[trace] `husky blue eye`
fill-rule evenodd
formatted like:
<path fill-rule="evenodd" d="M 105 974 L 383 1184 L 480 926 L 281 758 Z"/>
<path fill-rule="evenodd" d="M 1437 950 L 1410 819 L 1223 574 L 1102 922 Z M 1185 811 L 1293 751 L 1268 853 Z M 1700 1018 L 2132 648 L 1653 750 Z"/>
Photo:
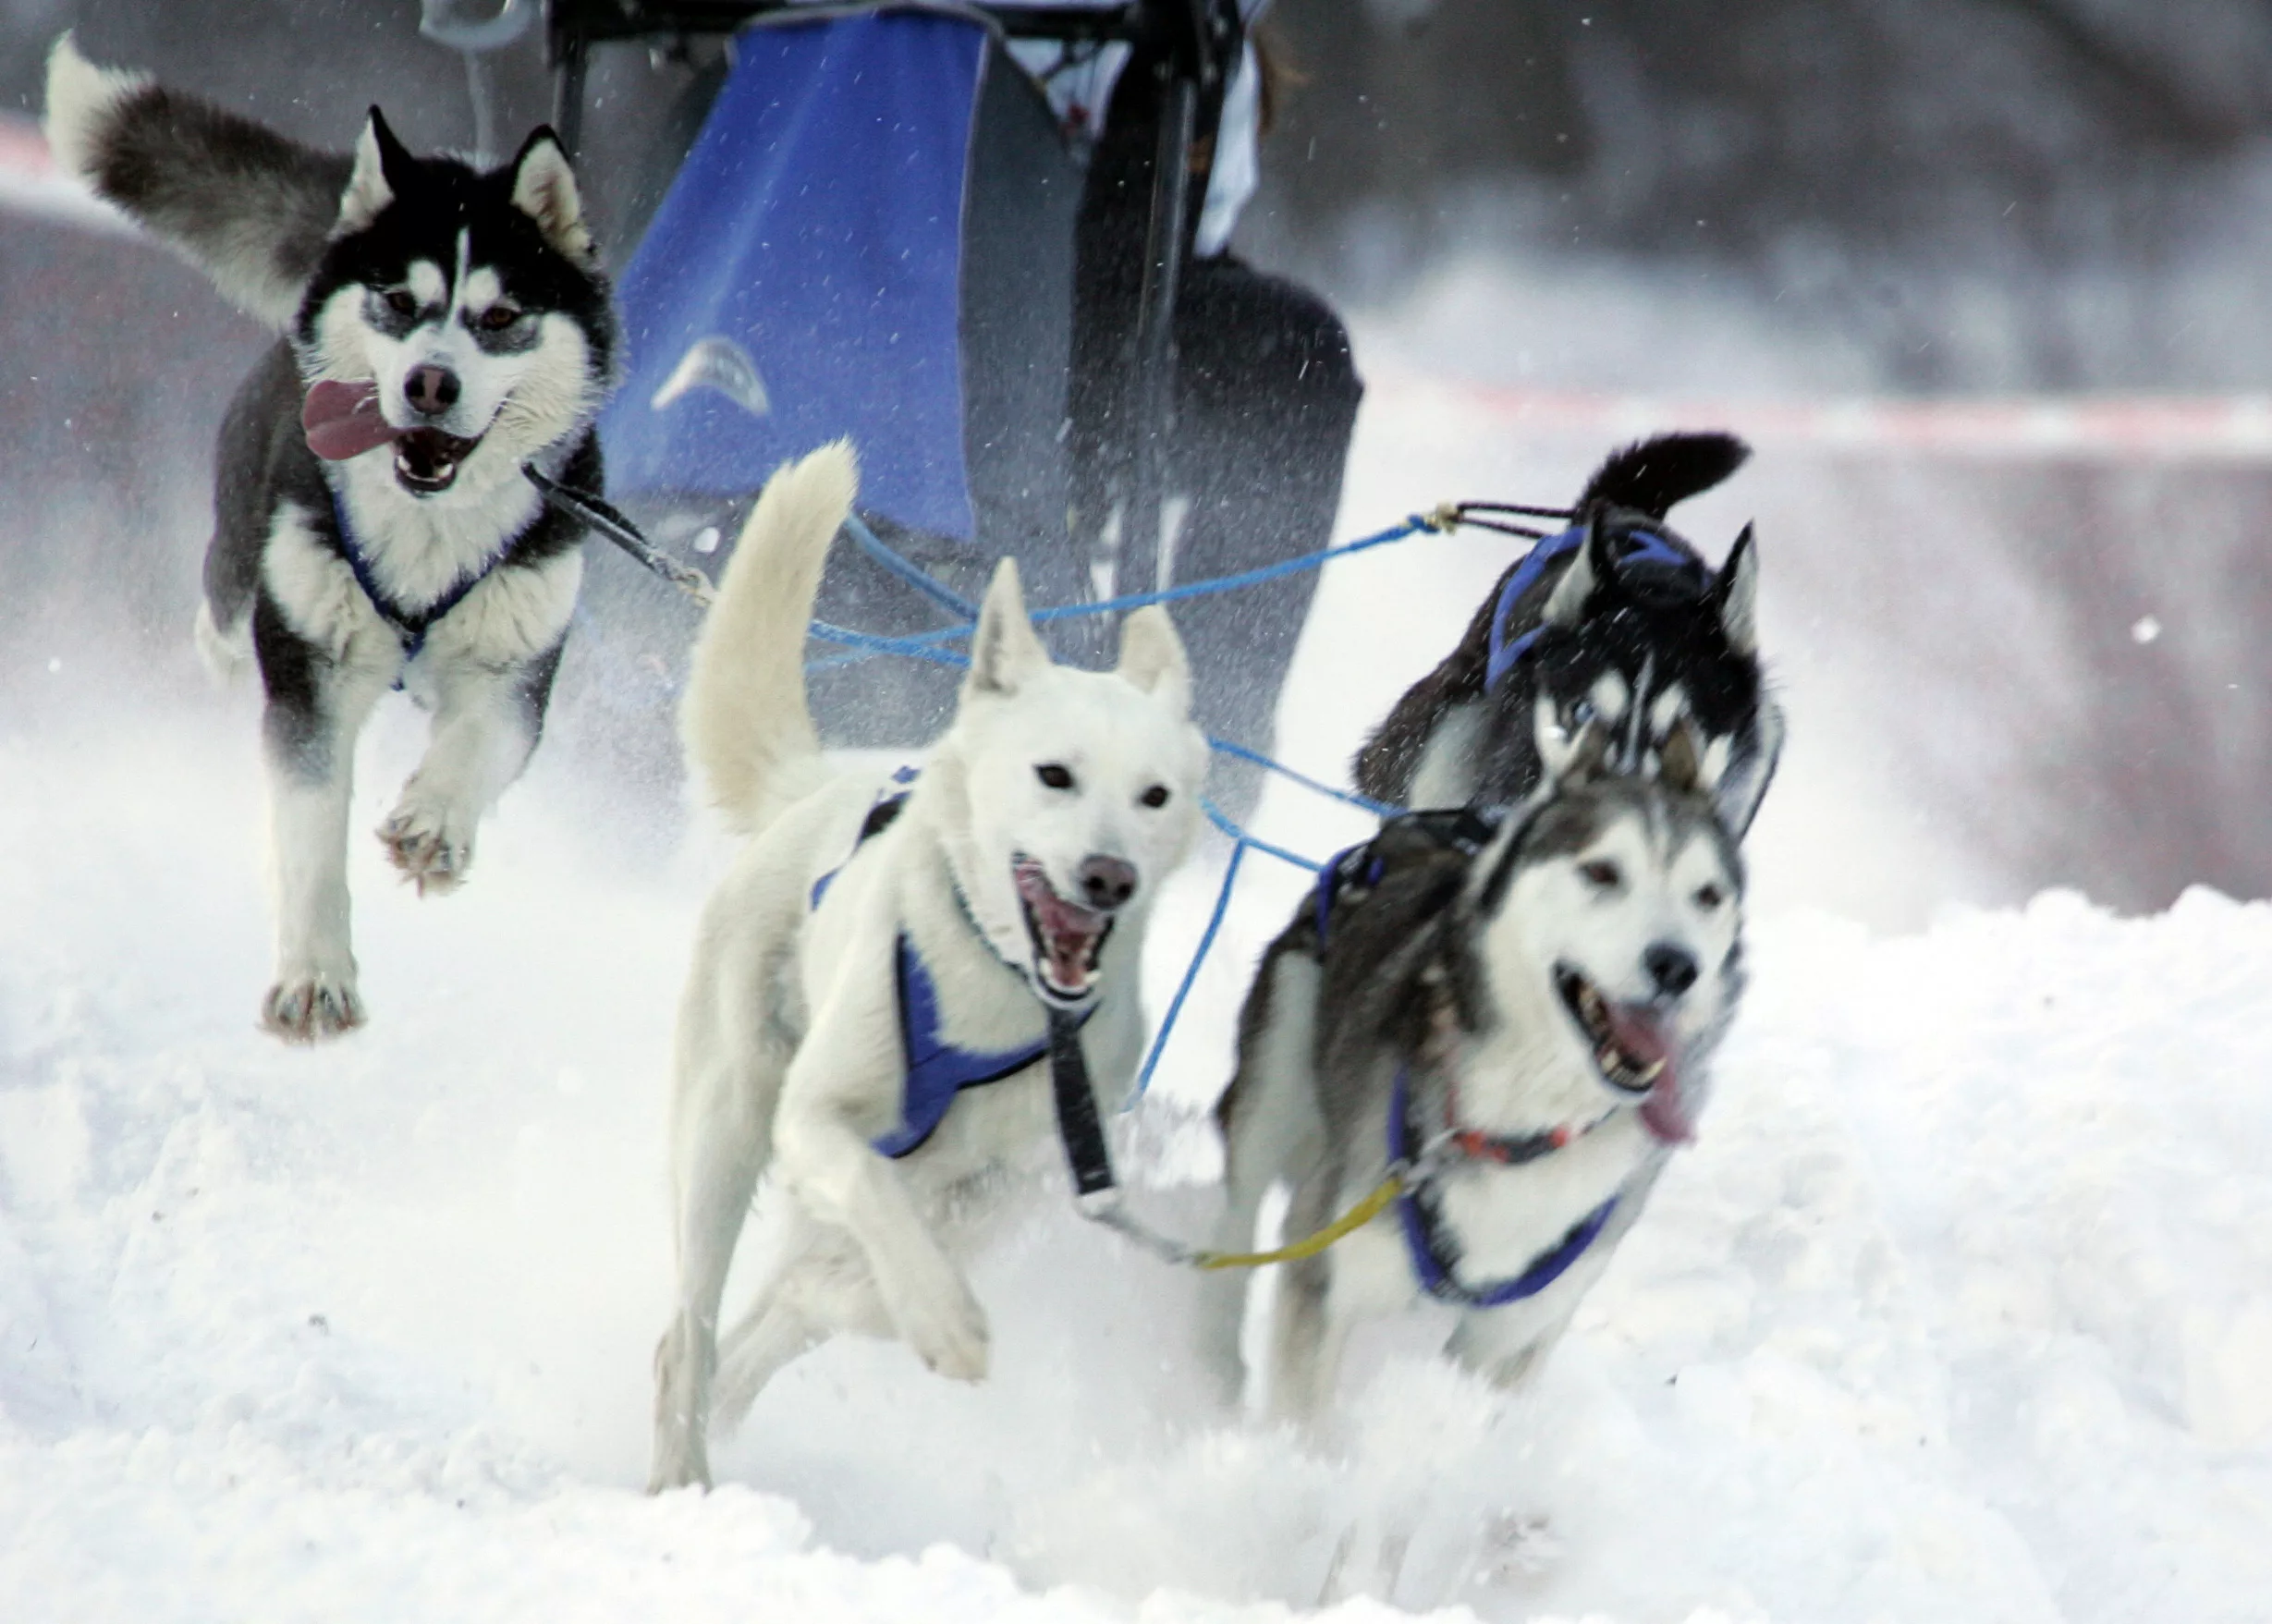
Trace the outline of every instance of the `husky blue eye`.
<path fill-rule="evenodd" d="M 1054 790 L 1065 791 L 1074 788 L 1075 780 L 1073 774 L 1061 763 L 1042 763 L 1035 768 L 1037 777 L 1044 786 Z"/>
<path fill-rule="evenodd" d="M 1139 799 L 1144 807 L 1155 809 L 1166 806 L 1170 799 L 1170 791 L 1164 785 L 1154 785 L 1144 790 Z"/>

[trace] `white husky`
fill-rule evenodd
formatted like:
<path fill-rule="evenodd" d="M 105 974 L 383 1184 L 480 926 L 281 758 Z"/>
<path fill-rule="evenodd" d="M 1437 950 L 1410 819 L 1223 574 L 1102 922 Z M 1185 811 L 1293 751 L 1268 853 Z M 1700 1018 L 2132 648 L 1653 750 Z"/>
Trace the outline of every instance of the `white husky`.
<path fill-rule="evenodd" d="M 708 1481 L 708 1422 L 738 1420 L 773 1372 L 837 1331 L 898 1337 L 941 1374 L 977 1380 L 988 1366 L 987 1321 L 959 1264 L 998 1172 L 1047 1166 L 1053 1136 L 1045 1048 L 1050 1009 L 1081 1014 L 1085 1059 L 1108 1092 L 1131 1079 L 1142 1039 L 1136 981 L 1149 904 L 1194 836 L 1207 748 L 1192 722 L 1186 653 L 1165 611 L 1148 607 L 1126 619 L 1118 670 L 1095 675 L 1054 665 L 1028 621 L 1013 562 L 999 565 L 980 614 L 957 716 L 910 789 L 893 793 L 906 775 L 834 770 L 821 756 L 802 680 L 804 634 L 828 547 L 855 494 L 854 458 L 838 444 L 776 473 L 754 510 L 695 650 L 682 716 L 683 739 L 717 804 L 749 843 L 705 910 L 679 1020 L 671 1140 L 678 1283 L 676 1311 L 657 1349 L 653 1490 Z M 775 1265 L 746 1318 L 720 1346 L 716 1321 L 729 1262 L 762 1174 L 778 1193 L 762 1206 Z"/>

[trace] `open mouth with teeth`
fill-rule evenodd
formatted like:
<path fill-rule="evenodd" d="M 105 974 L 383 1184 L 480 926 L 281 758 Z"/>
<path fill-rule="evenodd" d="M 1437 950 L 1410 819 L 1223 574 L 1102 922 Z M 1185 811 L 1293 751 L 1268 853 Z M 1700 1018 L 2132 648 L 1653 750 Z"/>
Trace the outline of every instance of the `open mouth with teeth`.
<path fill-rule="evenodd" d="M 430 428 L 399 429 L 385 421 L 375 385 L 325 380 L 313 384 L 303 399 L 302 432 L 311 449 L 324 460 L 344 460 L 385 445 L 393 445 L 396 477 L 404 488 L 421 496 L 438 494 L 453 485 L 460 466 L 481 444 L 480 437 L 465 438 Z"/>
<path fill-rule="evenodd" d="M 479 438 L 466 439 L 432 429 L 419 429 L 401 433 L 395 442 L 395 471 L 398 482 L 417 495 L 433 495 L 447 489 L 456 479 L 459 466 L 480 444 Z"/>
<path fill-rule="evenodd" d="M 1580 972 L 1564 964 L 1555 971 L 1556 987 L 1572 1021 L 1590 1046 L 1597 1073 L 1612 1090 L 1637 1102 L 1643 1125 L 1660 1142 L 1680 1143 L 1693 1138 L 1693 1127 L 1684 1102 L 1672 1042 L 1657 1011 L 1610 1000 Z"/>
<path fill-rule="evenodd" d="M 1111 914 L 1066 900 L 1056 891 L 1039 860 L 1020 855 L 1013 861 L 1013 876 L 1032 948 L 1037 984 L 1044 996 L 1060 1003 L 1079 1003 L 1094 990 L 1102 948 L 1115 923 Z"/>

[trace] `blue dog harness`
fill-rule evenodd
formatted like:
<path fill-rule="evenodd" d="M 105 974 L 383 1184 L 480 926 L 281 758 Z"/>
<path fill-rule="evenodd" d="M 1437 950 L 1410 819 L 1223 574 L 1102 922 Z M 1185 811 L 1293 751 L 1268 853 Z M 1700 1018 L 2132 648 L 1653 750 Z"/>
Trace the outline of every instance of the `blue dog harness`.
<path fill-rule="evenodd" d="M 1508 577 L 1497 598 L 1490 630 L 1485 691 L 1495 690 L 1509 673 L 1527 654 L 1545 628 L 1537 625 L 1509 641 L 1508 631 L 1519 598 L 1537 582 L 1548 566 L 1582 547 L 1588 535 L 1584 526 L 1574 526 L 1538 543 Z M 1633 545 L 1617 562 L 1620 569 L 1632 563 L 1659 564 L 1678 568 L 1691 566 L 1692 559 L 1660 534 L 1638 528 L 1625 531 L 1625 539 Z"/>
<path fill-rule="evenodd" d="M 937 1129 L 960 1092 L 1002 1081 L 1050 1056 L 1051 1047 L 1047 1038 L 1009 1051 L 989 1052 L 959 1048 L 945 1041 L 936 983 L 905 930 L 897 936 L 895 974 L 905 1076 L 900 1126 L 873 1142 L 874 1150 L 890 1159 L 899 1159 L 921 1148 Z M 864 843 L 889 826 L 903 807 L 919 770 L 904 765 L 892 775 L 898 789 L 879 796 L 863 821 L 847 864 Z M 816 910 L 843 863 L 813 882 L 808 906 Z M 1082 1011 L 1074 1025 L 1084 1024 L 1093 1009 Z"/>
<path fill-rule="evenodd" d="M 406 611 L 383 589 L 349 521 L 346 507 L 337 490 L 329 488 L 336 531 L 346 560 L 357 582 L 379 616 L 398 637 L 406 665 L 419 654 L 432 628 L 449 614 L 496 568 L 525 531 L 507 539 L 486 561 L 461 578 L 421 612 Z M 399 675 L 393 686 L 398 690 L 403 685 Z M 540 503 L 536 517 L 541 518 L 545 510 Z"/>
<path fill-rule="evenodd" d="M 1495 1308 L 1539 1294 L 1566 1273 L 1599 1236 L 1619 1203 L 1615 1193 L 1577 1223 L 1557 1244 L 1537 1257 L 1521 1274 L 1472 1288 L 1455 1275 L 1437 1217 L 1423 1198 L 1419 1179 L 1408 1180 L 1396 1198 L 1396 1207 L 1415 1276 L 1423 1288 L 1435 1299 L 1470 1308 Z M 1387 1128 L 1388 1151 L 1392 1166 L 1413 1159 L 1409 1118 L 1408 1073 L 1400 1067 L 1395 1081 Z"/>

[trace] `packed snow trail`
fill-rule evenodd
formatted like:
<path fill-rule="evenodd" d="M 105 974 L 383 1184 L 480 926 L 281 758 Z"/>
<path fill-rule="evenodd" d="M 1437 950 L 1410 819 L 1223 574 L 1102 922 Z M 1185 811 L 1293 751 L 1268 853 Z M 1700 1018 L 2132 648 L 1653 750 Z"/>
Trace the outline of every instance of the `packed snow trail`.
<path fill-rule="evenodd" d="M 2164 918 L 2119 922 L 2062 896 L 1887 942 L 1815 915 L 1757 923 L 1752 990 L 1703 1127 L 1533 1391 L 1506 1401 L 1424 1356 L 1425 1324 L 1377 1338 L 1329 1436 L 1310 1445 L 1214 1413 L 1191 1386 L 1185 1283 L 1076 1220 L 1049 1191 L 977 1276 L 996 1326 L 993 1380 L 967 1388 L 932 1378 L 899 1347 L 843 1340 L 792 1366 L 716 1457 L 718 1492 L 643 1497 L 649 1354 L 669 1291 L 661 1129 L 670 1013 L 713 844 L 644 868 L 581 832 L 606 814 L 579 783 L 572 727 L 487 830 L 464 895 L 421 904 L 392 885 L 367 838 L 354 859 L 371 1031 L 315 1053 L 286 1050 L 252 1029 L 266 950 L 250 696 L 87 695 L 36 664 L 9 670 L 0 740 L 0 1614 L 11 1619 L 966 1618 L 1265 1619 L 1316 1607 L 1336 1569 L 1345 1618 L 1461 1606 L 1486 1619 L 2260 1620 L 2272 1580 L 2272 910 L 2194 894 Z M 374 824 L 418 742 L 414 719 L 392 705 L 365 754 L 357 815 Z M 1213 1088 L 1234 985 L 1221 986 L 1174 1064 L 1164 1108 Z M 1260 881 L 1223 959 L 1228 983 L 1299 877 Z M 1188 940 L 1211 887 L 1200 870 L 1172 897 L 1160 953 Z M 1162 1219 L 1200 1225 L 1203 1193 L 1152 1194 Z M 1277 806 L 1280 832 L 1322 846 L 1339 831 Z"/>

